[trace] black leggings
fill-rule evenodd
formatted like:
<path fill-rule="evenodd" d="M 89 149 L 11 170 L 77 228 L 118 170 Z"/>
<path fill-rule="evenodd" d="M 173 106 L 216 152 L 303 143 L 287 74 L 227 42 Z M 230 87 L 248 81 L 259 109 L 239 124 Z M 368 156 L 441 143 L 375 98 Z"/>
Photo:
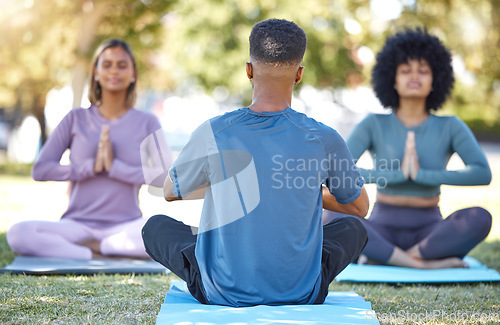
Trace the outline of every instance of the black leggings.
<path fill-rule="evenodd" d="M 423 258 L 427 260 L 434 259 L 440 259 L 448 257 L 457 257 L 462 258 L 488 235 L 491 228 L 492 220 L 491 214 L 483 208 L 475 207 L 458 210 L 443 220 L 438 207 L 428 208 L 414 208 L 395 206 L 376 202 L 369 219 L 361 220 L 367 230 L 369 240 L 362 253 L 370 259 L 383 263 L 387 263 L 392 254 L 395 247 L 405 250 L 417 245 Z M 324 217 L 329 218 L 342 216 L 333 212 L 325 210 Z"/>
<path fill-rule="evenodd" d="M 149 219 L 143 228 L 142 233 L 146 251 L 154 260 L 162 264 L 187 283 L 188 291 L 200 302 L 204 304 L 210 304 L 204 293 L 200 272 L 195 255 L 196 235 L 194 235 L 190 227 L 165 215 L 155 215 Z M 322 277 L 321 286 L 315 304 L 323 303 L 328 293 L 328 287 L 335 277 L 339 273 L 350 263 L 356 261 L 367 242 L 367 233 L 359 218 L 350 216 L 338 218 L 323 226 Z"/>

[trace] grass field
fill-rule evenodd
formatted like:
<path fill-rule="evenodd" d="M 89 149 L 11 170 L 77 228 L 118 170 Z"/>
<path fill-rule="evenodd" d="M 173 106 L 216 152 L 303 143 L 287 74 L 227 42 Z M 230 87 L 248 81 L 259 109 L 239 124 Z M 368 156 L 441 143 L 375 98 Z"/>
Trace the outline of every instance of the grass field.
<path fill-rule="evenodd" d="M 0 324 L 154 324 L 165 294 L 174 275 L 132 275 L 60 276 L 26 276 L 3 274 L 0 278 Z M 339 291 L 353 290 L 371 302 L 381 324 L 500 324 L 500 283 L 445 285 L 401 285 L 333 283 L 329 289 Z M 0 267 L 6 266 L 15 257 L 5 240 L 5 232 L 13 223 L 31 219 L 58 220 L 67 205 L 67 184 L 54 182 L 36 183 L 26 176 L 12 176 L 0 175 Z M 493 228 L 487 239 L 469 254 L 491 267 L 500 271 L 500 150 L 495 147 L 485 148 L 493 173 L 493 181 L 489 186 L 471 187 L 442 187 L 442 199 L 440 205 L 444 216 L 460 208 L 477 205 L 487 208 L 494 217 Z M 150 195 L 144 187 L 140 195 L 142 209 L 146 217 L 160 212 L 183 218 L 186 223 L 193 222 L 202 207 L 199 203 L 189 204 L 178 202 L 167 205 L 162 199 Z M 368 187 L 370 198 L 374 199 L 374 188 Z M 451 165 L 457 167 L 461 163 L 453 160 Z"/>

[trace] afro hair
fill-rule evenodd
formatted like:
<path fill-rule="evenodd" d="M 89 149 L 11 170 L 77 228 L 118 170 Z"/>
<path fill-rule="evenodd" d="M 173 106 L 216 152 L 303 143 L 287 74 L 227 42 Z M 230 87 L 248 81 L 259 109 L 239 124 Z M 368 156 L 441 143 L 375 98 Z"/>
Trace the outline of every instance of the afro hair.
<path fill-rule="evenodd" d="M 297 25 L 290 21 L 279 19 L 269 19 L 258 23 L 253 26 L 249 39 L 250 47 L 250 57 L 262 63 L 268 63 L 288 65 L 301 63 L 304 55 L 307 43 L 307 38 L 305 32 Z"/>
<path fill-rule="evenodd" d="M 441 42 L 437 37 L 429 34 L 426 29 L 418 29 L 400 32 L 388 38 L 382 50 L 377 54 L 376 63 L 372 71 L 372 84 L 376 95 L 383 106 L 395 109 L 399 106 L 399 96 L 397 92 L 394 88 L 396 72 L 398 66 L 403 63 L 408 63 L 408 59 L 425 59 L 429 64 L 433 73 L 432 91 L 426 99 L 426 111 L 439 109 L 443 104 L 453 88 L 454 78 L 450 52 Z"/>

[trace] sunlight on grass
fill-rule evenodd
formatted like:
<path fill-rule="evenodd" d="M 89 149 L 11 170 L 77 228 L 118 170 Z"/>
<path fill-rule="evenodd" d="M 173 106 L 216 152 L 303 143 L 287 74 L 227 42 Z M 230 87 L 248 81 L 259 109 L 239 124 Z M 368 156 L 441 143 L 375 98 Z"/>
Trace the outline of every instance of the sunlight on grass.
<path fill-rule="evenodd" d="M 71 324 L 138 324 L 153 324 L 170 282 L 172 275 L 125 275 L 73 276 L 27 276 L 2 274 L 0 278 L 0 324 L 46 324 L 50 323 Z"/>

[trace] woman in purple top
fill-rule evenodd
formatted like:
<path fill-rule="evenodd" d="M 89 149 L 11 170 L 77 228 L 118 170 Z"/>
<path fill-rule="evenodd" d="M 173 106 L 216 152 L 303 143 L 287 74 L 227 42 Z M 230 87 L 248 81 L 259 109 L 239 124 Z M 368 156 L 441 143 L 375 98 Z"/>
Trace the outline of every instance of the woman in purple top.
<path fill-rule="evenodd" d="M 108 40 L 97 49 L 93 61 L 90 81 L 89 98 L 92 105 L 88 109 L 78 108 L 71 110 L 52 133 L 44 145 L 32 171 L 33 178 L 38 181 L 71 181 L 70 205 L 59 222 L 28 221 L 15 224 L 7 233 L 8 243 L 16 254 L 31 256 L 74 258 L 87 259 L 106 256 L 148 257 L 144 248 L 140 231 L 145 221 L 139 208 L 138 194 L 141 184 L 150 183 L 154 176 L 167 171 L 172 162 L 170 151 L 162 137 L 161 127 L 156 117 L 135 109 L 137 69 L 134 56 L 128 44 L 120 40 Z M 70 165 L 60 165 L 60 159 L 66 149 L 70 149 Z M 158 142 L 163 150 L 157 149 Z"/>

